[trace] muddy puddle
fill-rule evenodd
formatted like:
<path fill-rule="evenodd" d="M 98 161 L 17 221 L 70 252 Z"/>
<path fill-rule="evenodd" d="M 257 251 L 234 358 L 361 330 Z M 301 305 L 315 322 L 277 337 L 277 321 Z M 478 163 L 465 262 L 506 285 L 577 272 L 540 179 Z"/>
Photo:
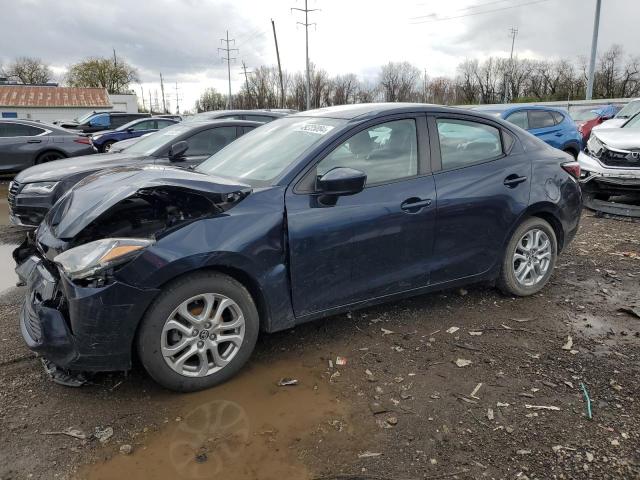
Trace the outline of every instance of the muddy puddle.
<path fill-rule="evenodd" d="M 14 270 L 15 263 L 12 257 L 12 252 L 17 246 L 17 244 L 4 244 L 0 243 L 0 293 L 1 293 L 16 285 L 18 278 Z"/>
<path fill-rule="evenodd" d="M 0 179 L 0 225 L 9 225 L 9 211 L 7 199 L 8 187 L 8 182 L 4 181 Z"/>
<path fill-rule="evenodd" d="M 156 480 L 183 479 L 288 479 L 293 480 L 310 478 L 310 473 L 305 467 L 303 458 L 309 444 L 309 433 L 343 415 L 343 406 L 332 396 L 326 376 L 322 377 L 322 371 L 302 366 L 299 357 L 266 365 L 255 361 L 232 380 L 221 386 L 199 393 L 176 396 L 177 407 L 175 415 L 160 432 L 145 439 L 142 446 L 132 443 L 135 451 L 130 455 L 123 455 L 116 452 L 110 460 L 90 466 L 79 472 L 79 478 L 94 480 L 137 478 L 152 478 Z M 283 376 L 298 379 L 298 385 L 285 387 L 276 386 Z"/>

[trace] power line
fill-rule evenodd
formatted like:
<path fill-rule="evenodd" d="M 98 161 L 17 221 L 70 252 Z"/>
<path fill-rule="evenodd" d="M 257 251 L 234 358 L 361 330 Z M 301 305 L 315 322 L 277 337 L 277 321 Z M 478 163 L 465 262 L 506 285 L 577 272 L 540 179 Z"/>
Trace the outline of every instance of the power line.
<path fill-rule="evenodd" d="M 306 109 L 309 110 L 311 105 L 310 98 L 310 82 L 309 59 L 309 52 L 308 29 L 309 25 L 316 25 L 316 23 L 308 23 L 308 14 L 315 11 L 317 11 L 320 9 L 308 9 L 308 0 L 304 0 L 305 2 L 305 9 L 292 7 L 291 11 L 295 10 L 299 11 L 304 12 L 305 16 L 305 21 L 296 23 L 305 26 L 306 46 Z"/>
<path fill-rule="evenodd" d="M 231 75 L 230 64 L 232 60 L 236 61 L 236 58 L 231 58 L 230 55 L 232 51 L 239 52 L 238 48 L 229 48 L 230 43 L 236 44 L 234 39 L 229 39 L 229 34 L 226 30 L 226 39 L 219 39 L 226 44 L 226 48 L 219 47 L 218 51 L 223 50 L 221 51 L 226 52 L 226 57 L 222 57 L 223 61 L 226 60 L 228 68 L 228 99 L 227 106 L 229 110 L 232 109 L 231 79 Z"/>
<path fill-rule="evenodd" d="M 458 12 L 466 11 L 484 7 L 495 4 L 507 2 L 512 0 L 497 0 L 489 2 L 474 5 L 467 7 L 461 8 L 454 11 Z M 433 17 L 437 14 L 432 13 L 432 14 L 413 17 L 409 19 L 412 20 Z"/>
<path fill-rule="evenodd" d="M 507 6 L 499 8 L 492 9 L 480 12 L 475 12 L 462 15 L 439 18 L 424 21 L 410 22 L 412 24 L 417 24 L 432 23 L 462 18 L 497 12 L 510 9 L 542 3 L 550 1 L 551 0 L 537 0 L 515 5 Z"/>

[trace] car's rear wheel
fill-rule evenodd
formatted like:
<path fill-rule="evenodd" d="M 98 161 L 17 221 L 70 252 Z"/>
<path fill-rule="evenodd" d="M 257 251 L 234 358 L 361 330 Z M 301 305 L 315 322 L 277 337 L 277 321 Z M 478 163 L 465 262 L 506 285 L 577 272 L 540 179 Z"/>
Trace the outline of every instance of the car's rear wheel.
<path fill-rule="evenodd" d="M 62 153 L 55 151 L 47 151 L 49 152 L 44 152 L 39 155 L 38 156 L 35 161 L 35 165 L 40 164 L 61 159 L 66 158 Z"/>
<path fill-rule="evenodd" d="M 578 155 L 578 152 L 575 150 L 571 148 L 566 148 L 568 149 L 562 150 L 566 153 L 570 155 L 575 159 L 577 159 Z"/>
<path fill-rule="evenodd" d="M 111 152 L 110 151 L 112 147 L 116 142 L 114 141 L 107 141 L 103 144 L 102 148 L 102 152 L 105 153 Z"/>
<path fill-rule="evenodd" d="M 244 286 L 231 277 L 219 273 L 205 272 L 187 276 L 167 286 L 152 305 L 143 319 L 137 337 L 138 354 L 145 369 L 157 382 L 168 389 L 184 392 L 206 389 L 222 383 L 234 375 L 248 360 L 255 346 L 259 329 L 259 318 L 254 301 Z"/>
<path fill-rule="evenodd" d="M 553 271 L 557 256 L 557 241 L 554 229 L 544 220 L 533 216 L 522 223 L 513 234 L 507 246 L 502 265 L 498 286 L 506 295 L 527 296 L 535 294 L 545 286 Z"/>

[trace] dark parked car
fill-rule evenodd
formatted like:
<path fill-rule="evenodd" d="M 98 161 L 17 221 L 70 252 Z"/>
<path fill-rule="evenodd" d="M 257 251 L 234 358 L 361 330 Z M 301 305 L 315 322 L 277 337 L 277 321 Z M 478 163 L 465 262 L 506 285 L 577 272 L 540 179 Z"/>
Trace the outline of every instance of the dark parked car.
<path fill-rule="evenodd" d="M 110 112 L 96 112 L 90 113 L 73 121 L 69 122 L 65 121 L 55 122 L 60 127 L 85 133 L 93 133 L 101 131 L 115 129 L 125 124 L 137 119 L 150 117 L 150 113 L 140 113 Z"/>
<path fill-rule="evenodd" d="M 50 124 L 26 120 L 16 120 L 0 119 L 0 173 L 10 173 L 17 172 L 31 166 L 63 158 L 94 153 L 88 138 Z"/>
<path fill-rule="evenodd" d="M 582 138 L 575 123 L 565 109 L 542 106 L 523 105 L 521 106 L 511 106 L 500 108 L 494 106 L 476 107 L 475 110 L 497 116 L 526 130 L 553 147 L 566 152 L 576 158 L 582 147 Z"/>
<path fill-rule="evenodd" d="M 307 321 L 374 304 L 474 282 L 493 279 L 508 295 L 525 296 L 538 292 L 548 282 L 559 253 L 571 242 L 578 228 L 582 197 L 577 181 L 580 169 L 571 156 L 548 145 L 508 122 L 461 109 L 423 105 L 387 103 L 343 106 L 304 112 L 261 126 L 191 170 L 152 166 L 134 166 L 112 169 L 84 179 L 56 203 L 37 232 L 14 251 L 18 274 L 27 284 L 26 304 L 20 320 L 27 346 L 43 355 L 62 376 L 78 371 L 123 370 L 131 368 L 132 354 L 138 355 L 150 376 L 169 389 L 188 391 L 211 387 L 233 376 L 250 357 L 260 330 L 273 333 Z"/>
<path fill-rule="evenodd" d="M 263 123 L 267 123 L 282 117 L 288 115 L 288 111 L 256 110 L 219 110 L 200 113 L 186 118 L 184 121 L 187 122 L 217 119 L 224 119 L 249 120 Z"/>
<path fill-rule="evenodd" d="M 97 152 L 108 152 L 115 143 L 119 141 L 142 136 L 148 133 L 154 132 L 178 123 L 177 120 L 166 118 L 158 118 L 152 117 L 148 118 L 138 119 L 121 126 L 114 130 L 108 130 L 96 133 L 91 136 L 91 143 Z"/>
<path fill-rule="evenodd" d="M 123 167 L 142 164 L 163 165 L 171 164 L 181 167 L 193 167 L 240 136 L 261 124 L 253 122 L 230 120 L 218 120 L 206 122 L 195 122 L 188 125 L 176 124 L 141 139 L 125 151 L 117 154 L 94 154 L 90 156 L 74 158 L 36 166 L 23 171 L 10 183 L 8 199 L 10 218 L 13 224 L 24 226 L 37 226 L 54 203 L 59 198 L 76 183 L 83 178 L 97 171 L 112 167 Z"/>

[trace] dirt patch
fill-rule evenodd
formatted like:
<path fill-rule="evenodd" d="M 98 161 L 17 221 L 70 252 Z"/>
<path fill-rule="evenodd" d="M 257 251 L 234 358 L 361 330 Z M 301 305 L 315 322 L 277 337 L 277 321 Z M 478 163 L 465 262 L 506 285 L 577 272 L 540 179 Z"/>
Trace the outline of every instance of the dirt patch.
<path fill-rule="evenodd" d="M 640 479 L 640 386 L 636 378 L 640 363 L 640 320 L 619 308 L 640 304 L 640 225 L 586 215 L 576 241 L 560 259 L 551 284 L 540 294 L 526 299 L 506 298 L 487 285 L 433 294 L 307 324 L 290 331 L 261 337 L 251 363 L 240 376 L 222 387 L 193 395 L 175 395 L 159 389 L 137 366 L 127 377 L 121 374 L 95 376 L 89 386 L 74 390 L 56 386 L 46 379 L 37 360 L 23 345 L 17 327 L 17 312 L 22 290 L 13 288 L 0 295 L 0 423 L 0 478 L 102 478 L 154 476 L 161 478 L 211 478 L 211 472 L 221 472 L 214 478 L 336 478 L 433 479 L 437 478 Z M 61 435 L 42 435 L 74 427 L 89 435 L 83 440 Z M 114 434 L 104 445 L 93 437 L 96 428 L 113 427 Z M 300 385 L 279 388 L 274 383 L 284 376 L 299 378 Z M 589 419 L 583 384 L 591 401 L 593 419 Z M 121 445 L 132 445 L 131 455 L 119 454 Z M 347 358 L 346 366 L 335 363 L 338 356 Z"/>

